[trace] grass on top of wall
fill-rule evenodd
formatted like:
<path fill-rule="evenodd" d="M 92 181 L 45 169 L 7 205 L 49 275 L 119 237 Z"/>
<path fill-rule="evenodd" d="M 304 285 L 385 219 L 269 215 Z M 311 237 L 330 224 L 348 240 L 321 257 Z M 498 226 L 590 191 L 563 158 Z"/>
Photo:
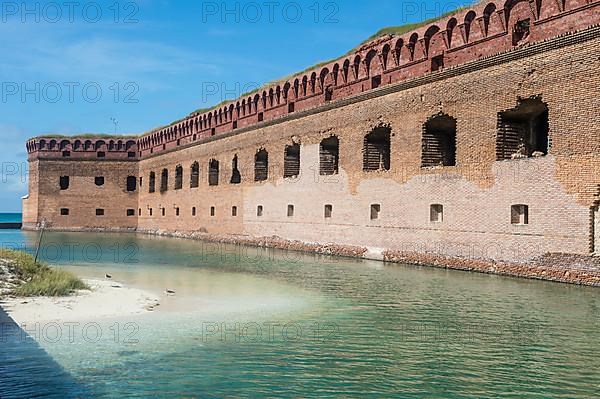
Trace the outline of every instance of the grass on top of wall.
<path fill-rule="evenodd" d="M 2 261 L 0 273 L 0 282 L 8 283 L 10 288 L 7 294 L 22 297 L 44 296 L 53 297 L 67 296 L 78 290 L 89 289 L 87 285 L 73 273 L 63 270 L 52 268 L 45 264 L 35 261 L 33 256 L 25 252 L 5 249 L 0 251 L 0 263 Z"/>

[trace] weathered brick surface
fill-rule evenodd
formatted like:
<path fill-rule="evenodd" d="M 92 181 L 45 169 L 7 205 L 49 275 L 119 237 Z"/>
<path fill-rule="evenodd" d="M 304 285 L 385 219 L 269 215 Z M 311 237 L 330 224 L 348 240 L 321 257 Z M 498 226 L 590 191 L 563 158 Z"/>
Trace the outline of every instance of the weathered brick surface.
<path fill-rule="evenodd" d="M 58 229 L 76 226 L 82 228 L 106 228 L 135 229 L 137 225 L 138 192 L 127 192 L 126 182 L 128 176 L 138 176 L 138 164 L 134 162 L 105 162 L 73 160 L 41 160 L 30 164 L 34 171 L 35 178 L 30 181 L 30 198 L 25 201 L 24 212 L 24 228 L 31 228 L 41 221 L 46 221 L 49 227 Z M 65 190 L 60 190 L 59 181 L 61 176 L 69 176 L 69 188 Z M 95 177 L 104 177 L 104 186 L 96 186 Z M 69 210 L 69 216 L 62 216 L 59 211 L 64 208 Z M 104 216 L 96 216 L 96 209 L 104 209 Z M 127 210 L 134 210 L 135 216 L 127 216 Z"/>
<path fill-rule="evenodd" d="M 500 13 L 491 21 L 498 34 L 475 32 L 469 42 L 445 48 L 442 33 L 431 38 L 429 57 L 444 51 L 453 68 L 429 76 L 421 61 L 382 71 L 384 80 L 395 84 L 369 92 L 364 80 L 336 86 L 332 102 L 324 103 L 317 94 L 296 100 L 295 111 L 287 116 L 287 104 L 264 108 L 265 123 L 248 122 L 249 115 L 236 120 L 239 128 L 232 130 L 232 120 L 216 127 L 216 136 L 209 138 L 201 126 L 178 125 L 140 138 L 136 144 L 136 157 L 127 163 L 125 152 L 108 153 L 107 160 L 85 161 L 93 151 L 79 159 L 59 160 L 59 148 L 41 150 L 39 138 L 28 143 L 31 163 L 30 196 L 24 205 L 26 228 L 45 218 L 60 229 L 121 228 L 208 238 L 231 237 L 236 242 L 252 243 L 262 237 L 280 237 L 263 241 L 267 245 L 294 249 L 332 247 L 361 249 L 363 256 L 424 263 L 441 263 L 452 267 L 486 271 L 492 261 L 510 265 L 498 272 L 538 278 L 541 274 L 513 268 L 553 252 L 586 256 L 598 247 L 598 205 L 600 201 L 600 117 L 597 97 L 600 90 L 600 27 L 582 28 L 599 22 L 597 2 L 568 2 L 564 13 L 542 7 L 534 19 L 530 41 L 550 39 L 492 56 L 510 46 L 506 21 Z M 548 106 L 551 147 L 547 157 L 495 161 L 498 113 L 515 107 L 520 98 L 540 97 Z M 441 111 L 457 120 L 456 166 L 421 168 L 421 147 L 423 123 Z M 392 128 L 390 171 L 363 172 L 363 143 L 365 135 L 380 125 Z M 319 175 L 319 142 L 334 134 L 340 139 L 339 175 Z M 295 141 L 301 144 L 301 174 L 295 178 L 283 179 L 284 149 Z M 261 147 L 269 152 L 269 179 L 264 182 L 254 182 L 254 156 Z M 529 205 L 529 225 L 511 225 L 511 208 L 515 204 Z M 93 187 L 94 168 L 100 168 L 114 182 L 102 192 Z M 136 194 L 123 193 L 125 178 L 131 173 L 144 179 Z M 211 159 L 220 161 L 219 186 L 208 185 L 208 166 Z M 533 11 L 525 1 L 513 7 L 508 20 L 523 18 Z M 430 222 L 430 204 L 443 204 L 444 212 L 442 223 Z M 70 193 L 57 191 L 59 175 L 73 173 Z M 190 188 L 190 168 L 193 162 L 200 163 L 200 187 Z M 242 184 L 230 184 L 232 159 L 237 154 Z M 183 188 L 175 191 L 175 167 L 183 166 Z M 169 190 L 160 193 L 162 168 L 169 170 Z M 88 214 L 100 205 L 106 206 L 108 216 L 97 218 Z M 370 220 L 371 204 L 380 204 L 381 212 L 378 220 Z M 156 172 L 156 193 L 149 193 L 149 173 Z M 452 259 L 475 260 L 485 266 L 463 266 Z M 63 205 L 74 211 L 67 219 L 56 214 Z M 129 206 L 142 214 L 138 217 L 124 217 Z M 332 218 L 324 218 L 324 205 L 333 205 Z M 547 264 L 572 259 L 545 257 Z M 584 29 L 578 33 L 551 38 L 574 29 Z M 294 216 L 288 216 L 288 205 L 294 205 Z M 263 206 L 263 216 L 257 216 L 257 206 Z M 452 41 L 461 40 L 455 29 Z M 374 43 L 383 47 L 387 39 Z"/>

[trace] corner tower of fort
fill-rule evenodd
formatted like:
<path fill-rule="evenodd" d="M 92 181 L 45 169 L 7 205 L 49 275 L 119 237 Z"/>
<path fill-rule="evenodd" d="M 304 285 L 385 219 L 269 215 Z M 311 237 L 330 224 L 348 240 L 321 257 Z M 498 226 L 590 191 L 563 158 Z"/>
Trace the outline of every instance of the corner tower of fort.
<path fill-rule="evenodd" d="M 600 84 L 600 0 L 510 0 L 503 3 L 480 3 L 406 34 L 384 36 L 363 45 L 352 54 L 207 112 L 199 113 L 135 138 L 38 137 L 27 142 L 30 166 L 29 195 L 24 201 L 24 228 L 35 229 L 45 220 L 50 228 L 66 230 L 128 230 L 171 233 L 252 243 L 264 236 L 302 248 L 333 246 L 340 252 L 392 259 L 460 259 L 502 262 L 528 261 L 551 253 L 588 255 L 600 249 L 600 118 L 598 99 Z"/>

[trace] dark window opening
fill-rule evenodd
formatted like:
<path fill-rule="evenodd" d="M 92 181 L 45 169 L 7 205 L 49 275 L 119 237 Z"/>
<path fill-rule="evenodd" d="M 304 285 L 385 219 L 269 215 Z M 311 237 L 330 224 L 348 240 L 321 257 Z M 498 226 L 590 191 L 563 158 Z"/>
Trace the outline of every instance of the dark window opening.
<path fill-rule="evenodd" d="M 103 186 L 105 183 L 105 178 L 101 176 L 97 177 L 95 177 L 95 185 L 98 186 Z"/>
<path fill-rule="evenodd" d="M 516 205 L 511 205 L 511 224 L 518 225 L 525 225 L 529 224 L 529 209 L 527 205 L 520 204 Z"/>
<path fill-rule="evenodd" d="M 529 18 L 525 20 L 521 20 L 516 22 L 513 28 L 512 35 L 512 41 L 513 47 L 523 43 L 528 37 L 530 33 L 530 28 L 531 22 Z"/>
<path fill-rule="evenodd" d="M 216 134 L 216 128 L 212 128 L 211 131 L 211 136 L 215 136 Z"/>
<path fill-rule="evenodd" d="M 258 122 L 262 122 L 264 119 L 264 115 L 261 111 L 258 115 Z"/>
<path fill-rule="evenodd" d="M 128 176 L 127 178 L 126 187 L 128 192 L 135 192 L 137 188 L 137 178 L 134 176 Z"/>
<path fill-rule="evenodd" d="M 294 215 L 294 205 L 291 205 L 291 204 L 287 206 L 287 216 L 289 217 L 293 217 Z"/>
<path fill-rule="evenodd" d="M 296 103 L 292 102 L 288 104 L 288 113 L 291 113 L 295 111 L 295 104 Z"/>
<path fill-rule="evenodd" d="M 60 215 L 63 216 L 68 216 L 70 211 L 69 210 L 68 208 L 61 208 L 60 211 Z"/>
<path fill-rule="evenodd" d="M 97 157 L 100 158 L 104 158 L 106 156 L 105 152 L 97 152 Z"/>
<path fill-rule="evenodd" d="M 325 95 L 325 101 L 328 102 L 332 101 L 333 97 L 333 88 L 329 87 L 328 86 L 325 90 L 324 97 Z"/>
<path fill-rule="evenodd" d="M 210 216 L 213 217 L 215 216 L 216 212 L 216 210 L 214 206 L 213 205 L 210 209 Z"/>
<path fill-rule="evenodd" d="M 233 206 L 232 209 L 232 217 L 237 217 L 237 210 L 238 212 L 237 206 Z"/>
<path fill-rule="evenodd" d="M 327 219 L 332 217 L 333 206 L 329 204 L 328 204 L 324 206 L 324 218 L 326 218 Z"/>
<path fill-rule="evenodd" d="M 105 212 L 104 209 L 96 209 L 96 216 L 104 216 Z"/>
<path fill-rule="evenodd" d="M 150 172 L 149 179 L 149 193 L 154 193 L 155 191 L 156 180 L 156 176 L 155 172 Z"/>
<path fill-rule="evenodd" d="M 175 211 L 176 216 L 180 216 L 180 209 L 181 208 L 177 207 L 176 206 Z"/>
<path fill-rule="evenodd" d="M 59 180 L 60 191 L 61 190 L 66 190 L 68 189 L 70 184 L 70 180 L 69 176 L 61 176 Z"/>
<path fill-rule="evenodd" d="M 149 216 L 153 216 L 153 209 L 151 208 L 149 208 Z"/>
<path fill-rule="evenodd" d="M 71 156 L 71 152 L 69 151 L 63 151 L 62 153 L 62 157 L 69 157 Z"/>
<path fill-rule="evenodd" d="M 547 105 L 537 98 L 532 98 L 520 101 L 516 108 L 502 112 L 498 114 L 498 127 L 496 151 L 498 160 L 543 156 L 548 154 L 549 148 L 549 114 Z"/>
<path fill-rule="evenodd" d="M 390 170 L 390 143 L 391 129 L 388 127 L 377 127 L 370 133 L 365 136 L 363 152 L 363 171 L 375 171 Z"/>
<path fill-rule="evenodd" d="M 237 184 L 241 183 L 241 176 L 240 172 L 238 168 L 238 158 L 237 154 L 233 156 L 232 165 L 232 175 L 230 181 L 231 184 Z"/>
<path fill-rule="evenodd" d="M 439 204 L 434 204 L 430 206 L 430 221 L 433 222 L 443 222 L 443 205 Z"/>
<path fill-rule="evenodd" d="M 255 181 L 259 182 L 260 181 L 266 181 L 268 178 L 268 153 L 265 149 L 261 149 L 256 153 L 255 158 Z"/>
<path fill-rule="evenodd" d="M 264 210 L 262 205 L 258 205 L 260 206 L 257 206 L 257 217 L 262 217 L 263 215 L 263 210 Z"/>
<path fill-rule="evenodd" d="M 440 114 L 431 118 L 423 125 L 422 148 L 422 167 L 449 166 L 456 166 L 456 137 L 457 123 L 455 119 L 445 114 Z"/>
<path fill-rule="evenodd" d="M 183 167 L 180 165 L 178 165 L 175 170 L 175 185 L 174 190 L 178 190 L 182 189 L 183 185 Z"/>
<path fill-rule="evenodd" d="M 213 159 L 209 161 L 209 176 L 208 174 L 209 182 L 209 186 L 218 186 L 219 182 L 219 161 Z"/>
<path fill-rule="evenodd" d="M 192 211 L 191 212 L 192 216 L 196 216 L 196 207 L 192 207 Z"/>
<path fill-rule="evenodd" d="M 199 164 L 198 162 L 194 162 L 191 166 L 190 175 L 190 187 L 193 188 L 198 188 L 199 186 L 200 172 Z"/>
<path fill-rule="evenodd" d="M 432 58 L 431 63 L 431 70 L 432 72 L 442 70 L 444 67 L 444 57 L 443 55 L 439 55 Z"/>
<path fill-rule="evenodd" d="M 127 216 L 130 217 L 135 216 L 135 210 L 133 209 L 128 209 L 127 212 Z"/>
<path fill-rule="evenodd" d="M 138 210 L 138 216 L 142 216 L 142 210 L 140 207 Z"/>
<path fill-rule="evenodd" d="M 300 145 L 296 143 L 285 147 L 284 162 L 284 178 L 295 177 L 300 174 Z"/>
<path fill-rule="evenodd" d="M 163 217 L 166 216 L 166 208 L 162 208 L 161 211 Z"/>
<path fill-rule="evenodd" d="M 377 75 L 377 76 L 372 77 L 372 87 L 373 89 L 377 88 L 381 85 L 382 81 L 382 79 L 381 75 Z"/>
<path fill-rule="evenodd" d="M 378 220 L 380 215 L 381 209 L 381 205 L 379 204 L 372 204 L 370 208 L 370 219 L 373 220 Z"/>
<path fill-rule="evenodd" d="M 136 154 L 135 152 L 128 152 L 128 158 L 133 158 L 137 155 Z"/>
<path fill-rule="evenodd" d="M 328 138 L 321 141 L 320 146 L 320 175 L 334 175 L 338 173 L 339 155 L 339 140 L 337 136 L 333 136 Z"/>
<path fill-rule="evenodd" d="M 232 129 L 237 129 L 238 125 L 238 122 L 237 121 L 233 121 L 232 125 Z"/>
<path fill-rule="evenodd" d="M 160 191 L 162 192 L 166 192 L 168 189 L 168 171 L 167 169 L 163 169 L 161 175 L 161 182 Z"/>

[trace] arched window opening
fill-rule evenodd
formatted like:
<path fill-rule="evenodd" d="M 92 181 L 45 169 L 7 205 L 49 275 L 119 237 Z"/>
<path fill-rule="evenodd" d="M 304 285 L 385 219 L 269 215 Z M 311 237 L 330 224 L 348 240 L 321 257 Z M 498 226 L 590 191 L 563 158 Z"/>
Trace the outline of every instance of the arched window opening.
<path fill-rule="evenodd" d="M 471 31 L 471 27 L 476 15 L 474 11 L 470 11 L 465 15 L 464 28 L 466 41 L 469 42 L 469 38 Z"/>
<path fill-rule="evenodd" d="M 191 166 L 190 171 L 190 188 L 198 188 L 199 186 L 200 170 L 199 164 L 198 162 L 194 162 Z"/>
<path fill-rule="evenodd" d="M 339 64 L 336 63 L 333 68 L 333 75 L 334 85 L 336 86 L 338 85 L 339 73 Z"/>
<path fill-rule="evenodd" d="M 390 50 L 390 46 L 391 45 L 387 44 L 383 47 L 381 55 L 382 57 L 383 69 L 386 70 L 388 69 L 388 61 Z"/>
<path fill-rule="evenodd" d="M 175 190 L 179 190 L 182 189 L 183 185 L 183 167 L 180 165 L 178 165 L 175 170 Z"/>
<path fill-rule="evenodd" d="M 373 68 L 372 64 L 378 53 L 374 50 L 372 50 L 367 53 L 365 60 L 365 64 L 367 76 L 370 76 Z"/>
<path fill-rule="evenodd" d="M 70 184 L 70 180 L 69 176 L 62 176 L 59 178 L 59 182 L 60 190 L 64 190 L 63 191 L 68 189 Z"/>
<path fill-rule="evenodd" d="M 417 33 L 413 33 L 411 36 L 407 45 L 410 54 L 411 60 L 414 60 L 415 58 L 415 50 L 418 39 L 418 35 Z"/>
<path fill-rule="evenodd" d="M 260 181 L 266 181 L 268 178 L 268 153 L 265 149 L 261 149 L 256 153 L 255 158 L 255 181 L 259 182 Z"/>
<path fill-rule="evenodd" d="M 440 30 L 438 26 L 434 25 L 430 27 L 429 27 L 425 33 L 424 36 L 425 46 L 425 50 L 427 54 L 429 54 L 430 44 L 431 44 L 431 40 L 435 34 L 437 34 Z"/>
<path fill-rule="evenodd" d="M 399 39 L 396 43 L 395 45 L 394 54 L 396 65 L 400 65 L 401 58 L 401 54 L 402 48 L 404 45 L 404 41 L 401 39 Z"/>
<path fill-rule="evenodd" d="M 451 18 L 448 22 L 447 27 L 448 47 L 451 47 L 452 45 L 452 40 L 454 32 L 454 28 L 455 29 L 457 25 L 457 21 L 456 18 Z"/>
<path fill-rule="evenodd" d="M 503 160 L 530 157 L 537 157 L 547 155 L 549 151 L 549 113 L 547 104 L 543 103 L 540 98 L 528 98 L 530 99 L 521 100 L 516 108 L 505 111 L 498 114 L 498 127 L 496 151 L 497 153 L 497 160 Z"/>
<path fill-rule="evenodd" d="M 285 146 L 284 163 L 284 178 L 297 177 L 300 173 L 300 146 L 297 142 L 292 145 Z"/>
<path fill-rule="evenodd" d="M 155 189 L 156 183 L 156 176 L 155 172 L 150 172 L 149 179 L 149 193 L 153 193 L 157 190 Z"/>
<path fill-rule="evenodd" d="M 361 59 L 360 55 L 357 55 L 354 60 L 353 65 L 353 71 L 354 79 L 358 80 L 360 76 L 360 73 Z"/>
<path fill-rule="evenodd" d="M 302 80 L 302 95 L 305 96 L 307 95 L 308 79 L 305 75 Z"/>
<path fill-rule="evenodd" d="M 166 168 L 162 170 L 161 177 L 161 182 L 160 191 L 163 192 L 169 191 L 168 190 L 168 179 L 169 179 L 168 175 L 168 171 Z"/>
<path fill-rule="evenodd" d="M 128 176 L 127 179 L 126 184 L 126 188 L 128 192 L 135 192 L 137 188 L 137 180 L 136 176 Z"/>
<path fill-rule="evenodd" d="M 489 32 L 490 24 L 492 16 L 495 12 L 496 10 L 496 5 L 492 3 L 490 3 L 485 8 L 483 13 L 484 31 L 485 36 L 488 36 Z"/>
<path fill-rule="evenodd" d="M 523 19 L 525 20 L 520 20 L 516 22 L 513 28 L 512 33 L 512 42 L 513 46 L 523 45 L 529 37 L 530 33 L 531 19 Z"/>
<path fill-rule="evenodd" d="M 213 159 L 209 161 L 209 186 L 217 186 L 219 183 L 219 161 L 214 159 Z"/>
<path fill-rule="evenodd" d="M 455 119 L 445 114 L 438 114 L 427 121 L 423 126 L 422 149 L 422 167 L 448 166 L 455 166 L 456 162 L 456 137 L 457 123 Z"/>
<path fill-rule="evenodd" d="M 240 184 L 241 182 L 241 174 L 238 168 L 238 158 L 237 154 L 233 156 L 232 165 L 232 174 L 230 182 L 232 184 Z"/>
<path fill-rule="evenodd" d="M 390 143 L 391 135 L 391 128 L 387 126 L 380 126 L 375 128 L 372 132 L 366 135 L 364 139 L 363 158 L 363 171 L 381 171 L 390 169 L 390 151 L 391 147 Z"/>
<path fill-rule="evenodd" d="M 337 136 L 332 136 L 321 141 L 320 146 L 320 175 L 333 175 L 338 174 L 339 162 L 339 140 Z"/>
<path fill-rule="evenodd" d="M 344 83 L 348 83 L 349 75 L 350 64 L 349 60 L 345 60 L 344 64 L 343 65 L 343 70 L 342 74 L 344 82 Z"/>

